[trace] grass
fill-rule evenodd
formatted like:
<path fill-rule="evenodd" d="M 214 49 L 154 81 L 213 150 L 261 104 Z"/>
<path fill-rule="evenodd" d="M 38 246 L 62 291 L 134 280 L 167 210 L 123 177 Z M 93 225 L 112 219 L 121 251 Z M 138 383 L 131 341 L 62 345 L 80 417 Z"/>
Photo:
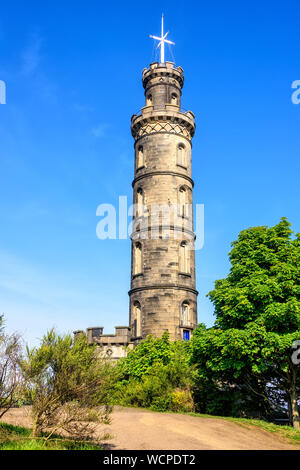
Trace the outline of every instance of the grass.
<path fill-rule="evenodd" d="M 31 429 L 0 422 L 0 450 L 103 450 L 100 446 L 74 440 L 66 440 L 62 437 L 58 436 L 53 437 L 51 440 L 47 441 L 43 438 L 39 438 L 35 439 L 31 438 Z"/>

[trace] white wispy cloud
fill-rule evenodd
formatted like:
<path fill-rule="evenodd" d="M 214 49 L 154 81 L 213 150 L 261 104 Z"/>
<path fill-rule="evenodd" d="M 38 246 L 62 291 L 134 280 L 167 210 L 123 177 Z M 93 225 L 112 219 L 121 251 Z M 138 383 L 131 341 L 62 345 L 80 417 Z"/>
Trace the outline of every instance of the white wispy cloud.
<path fill-rule="evenodd" d="M 97 138 L 101 138 L 104 137 L 107 129 L 109 127 L 108 124 L 102 123 L 99 124 L 95 126 L 91 129 L 91 133 Z"/>
<path fill-rule="evenodd" d="M 83 105 L 79 103 L 74 103 L 73 105 L 73 109 L 76 111 L 86 113 L 93 112 L 95 109 L 92 107 L 87 105 Z"/>
<path fill-rule="evenodd" d="M 34 74 L 38 68 L 40 63 L 41 55 L 41 51 L 42 39 L 39 34 L 33 33 L 26 48 L 24 50 L 22 54 L 22 58 L 21 73 L 26 76 L 29 76 Z"/>
<path fill-rule="evenodd" d="M 10 291 L 17 295 L 24 296 L 46 304 L 55 304 L 59 299 L 76 297 L 76 289 L 62 287 L 62 279 L 58 279 L 56 276 L 47 275 L 38 267 L 30 263 L 11 254 L 2 251 L 0 254 L 0 287 Z"/>
<path fill-rule="evenodd" d="M 120 323 L 115 312 L 120 312 L 121 304 L 116 298 L 117 305 L 111 305 L 111 295 L 100 296 L 98 282 L 88 278 L 88 286 L 85 276 L 69 271 L 65 272 L 60 265 L 54 270 L 36 263 L 36 262 L 0 249 L 0 314 L 4 313 L 5 325 L 8 332 L 19 331 L 24 337 L 25 341 L 33 345 L 38 344 L 37 338 L 41 338 L 46 331 L 55 326 L 60 333 L 71 332 L 75 329 L 84 329 L 92 324 L 98 324 L 104 322 L 112 332 L 113 325 Z"/>

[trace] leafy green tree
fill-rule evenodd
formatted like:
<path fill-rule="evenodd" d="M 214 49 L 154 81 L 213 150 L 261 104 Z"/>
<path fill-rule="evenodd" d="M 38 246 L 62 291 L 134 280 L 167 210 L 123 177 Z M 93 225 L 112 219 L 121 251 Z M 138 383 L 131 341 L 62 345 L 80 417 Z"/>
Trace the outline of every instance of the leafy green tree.
<path fill-rule="evenodd" d="M 254 393 L 265 402 L 273 402 L 272 406 L 282 400 L 287 402 L 291 420 L 295 427 L 299 427 L 298 399 L 299 395 L 299 367 L 292 359 L 292 346 L 294 341 L 300 339 L 300 253 L 299 249 L 300 241 L 299 233 L 294 237 L 288 221 L 284 218 L 274 227 L 256 227 L 245 230 L 240 233 L 237 241 L 233 242 L 230 254 L 231 268 L 227 278 L 216 281 L 215 288 L 208 294 L 215 307 L 216 322 L 215 327 L 208 330 L 202 327 L 196 331 L 192 342 L 193 360 L 197 365 L 201 378 L 214 377 L 215 382 L 232 386 L 246 387 L 250 393 Z"/>
<path fill-rule="evenodd" d="M 170 362 L 172 351 L 172 345 L 169 339 L 169 332 L 164 332 L 161 338 L 156 338 L 150 335 L 136 347 L 131 351 L 129 351 L 127 357 L 120 360 L 118 365 L 120 369 L 125 377 L 141 377 L 149 373 L 154 364 L 163 366 Z"/>
<path fill-rule="evenodd" d="M 189 361 L 190 357 L 189 346 L 187 342 L 178 341 L 172 342 L 169 339 L 169 335 L 166 331 L 160 338 L 149 336 L 143 341 L 133 350 L 129 352 L 127 357 L 119 361 L 116 367 L 119 371 L 119 381 L 116 385 L 114 395 L 117 402 L 123 405 L 146 407 L 162 411 L 168 410 L 179 411 L 191 411 L 193 408 L 193 400 L 191 391 L 193 380 L 193 368 L 190 367 Z"/>
<path fill-rule="evenodd" d="M 27 382 L 25 393 L 26 399 L 32 403 L 33 430 L 33 437 L 39 436 L 46 431 L 49 439 L 56 431 L 64 431 L 74 438 L 86 439 L 91 438 L 98 423 L 109 422 L 108 417 L 111 410 L 108 405 L 108 391 L 107 384 L 110 373 L 110 365 L 100 360 L 95 351 L 95 347 L 88 344 L 84 334 L 75 340 L 70 335 L 60 336 L 52 330 L 43 337 L 39 347 L 29 350 L 27 347 L 27 355 L 22 365 Z"/>

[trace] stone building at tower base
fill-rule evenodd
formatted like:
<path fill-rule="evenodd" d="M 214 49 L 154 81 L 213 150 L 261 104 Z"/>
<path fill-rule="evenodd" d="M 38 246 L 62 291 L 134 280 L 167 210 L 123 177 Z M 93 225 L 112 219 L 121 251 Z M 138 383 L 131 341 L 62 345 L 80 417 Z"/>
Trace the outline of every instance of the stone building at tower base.
<path fill-rule="evenodd" d="M 112 360 L 118 360 L 122 358 L 127 356 L 128 350 L 132 350 L 134 348 L 134 344 L 131 340 L 131 335 L 129 326 L 115 326 L 115 334 L 103 334 L 103 327 L 93 327 L 87 328 L 86 332 L 87 340 L 89 344 L 97 344 L 98 346 L 97 350 L 100 358 L 108 358 Z M 76 330 L 78 331 L 74 331 L 74 336 L 75 340 L 81 334 L 85 334 L 85 332 L 81 330 Z"/>

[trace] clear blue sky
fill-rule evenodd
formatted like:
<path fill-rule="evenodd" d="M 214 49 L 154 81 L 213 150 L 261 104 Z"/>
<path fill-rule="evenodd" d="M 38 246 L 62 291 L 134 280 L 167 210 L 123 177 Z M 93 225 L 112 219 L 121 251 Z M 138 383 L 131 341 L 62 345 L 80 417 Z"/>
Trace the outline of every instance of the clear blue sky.
<path fill-rule="evenodd" d="M 96 238 L 96 208 L 101 202 L 117 204 L 119 194 L 131 198 L 133 171 L 133 140 L 130 133 L 130 116 L 144 105 L 141 72 L 153 59 L 153 43 L 148 34 L 160 33 L 160 17 L 163 10 L 170 39 L 176 42 L 174 52 L 176 63 L 184 68 L 183 106 L 195 112 L 197 128 L 193 144 L 193 176 L 195 181 L 194 202 L 205 204 L 205 246 L 196 255 L 199 298 L 199 320 L 211 325 L 214 321 L 212 305 L 205 296 L 216 280 L 225 276 L 229 270 L 228 255 L 230 244 L 244 227 L 276 224 L 282 216 L 288 217 L 295 231 L 300 231 L 299 204 L 299 159 L 300 107 L 291 103 L 291 83 L 300 78 L 300 9 L 297 1 L 274 1 L 154 2 L 133 2 L 68 1 L 29 2 L 2 2 L 0 14 L 0 78 L 7 84 L 7 105 L 0 105 L 0 311 L 5 313 L 8 330 L 19 330 L 31 345 L 49 328 L 55 325 L 60 333 L 93 326 L 105 326 L 105 333 L 112 333 L 114 325 L 128 324 L 128 297 L 130 265 L 130 241 L 101 241 Z"/>

